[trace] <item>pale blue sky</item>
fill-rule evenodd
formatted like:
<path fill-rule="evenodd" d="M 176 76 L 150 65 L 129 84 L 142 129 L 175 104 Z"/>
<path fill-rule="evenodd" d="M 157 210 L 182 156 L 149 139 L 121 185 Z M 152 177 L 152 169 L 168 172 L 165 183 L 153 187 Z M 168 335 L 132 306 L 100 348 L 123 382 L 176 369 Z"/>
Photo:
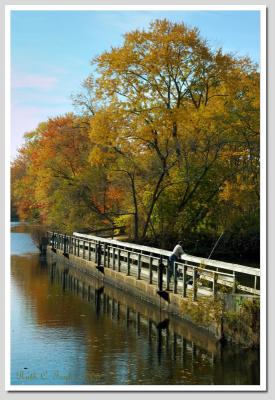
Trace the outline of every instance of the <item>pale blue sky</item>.
<path fill-rule="evenodd" d="M 102 52 L 122 43 L 124 33 L 137 28 L 146 28 L 153 19 L 165 17 L 173 21 L 184 21 L 187 25 L 198 27 L 203 38 L 207 39 L 210 45 L 214 47 L 221 47 L 226 51 L 232 52 L 240 56 L 247 55 L 251 57 L 253 61 L 259 63 L 260 30 L 260 11 L 255 11 L 11 11 L 11 93 L 12 97 L 11 112 L 11 155 L 13 159 L 16 154 L 16 149 L 23 143 L 23 134 L 35 128 L 39 122 L 51 117 L 73 110 L 70 97 L 72 93 L 79 91 L 81 83 L 92 70 L 90 62 L 94 57 Z"/>

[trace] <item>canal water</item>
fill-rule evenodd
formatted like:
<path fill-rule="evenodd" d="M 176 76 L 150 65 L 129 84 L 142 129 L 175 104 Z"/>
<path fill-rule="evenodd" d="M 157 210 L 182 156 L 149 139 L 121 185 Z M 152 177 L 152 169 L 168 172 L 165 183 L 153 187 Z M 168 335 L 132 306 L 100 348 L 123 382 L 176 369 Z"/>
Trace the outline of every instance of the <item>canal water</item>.
<path fill-rule="evenodd" d="M 49 256 L 47 260 L 41 258 L 33 239 L 39 235 L 37 229 L 20 223 L 12 223 L 11 232 L 11 384 L 16 385 L 224 385 L 259 385 L 259 352 L 251 350 L 244 350 L 229 345 L 222 347 L 210 338 L 185 322 L 165 314 L 159 309 L 138 301 L 114 288 L 103 285 L 95 278 L 84 276 L 66 260 L 59 265 L 53 257 Z"/>

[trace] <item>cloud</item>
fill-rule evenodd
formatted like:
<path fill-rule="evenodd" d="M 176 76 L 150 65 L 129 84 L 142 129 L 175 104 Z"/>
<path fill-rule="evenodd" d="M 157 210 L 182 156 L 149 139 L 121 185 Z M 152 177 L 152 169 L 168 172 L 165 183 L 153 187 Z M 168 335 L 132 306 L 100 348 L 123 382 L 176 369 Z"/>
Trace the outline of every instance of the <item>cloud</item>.
<path fill-rule="evenodd" d="M 12 88 L 14 89 L 25 88 L 38 89 L 46 91 L 53 89 L 57 85 L 58 79 L 54 77 L 44 76 L 37 74 L 31 74 L 19 75 L 13 74 L 12 77 Z"/>

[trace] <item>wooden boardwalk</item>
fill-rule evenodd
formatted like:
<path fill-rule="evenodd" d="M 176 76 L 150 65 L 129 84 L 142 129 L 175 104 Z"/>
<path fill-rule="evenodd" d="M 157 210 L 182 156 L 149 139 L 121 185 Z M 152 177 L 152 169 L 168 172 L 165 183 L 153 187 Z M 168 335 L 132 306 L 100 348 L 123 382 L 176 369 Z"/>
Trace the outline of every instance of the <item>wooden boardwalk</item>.
<path fill-rule="evenodd" d="M 237 293 L 248 294 L 256 296 L 260 296 L 260 269 L 219 261 L 206 259 L 185 254 L 182 256 L 180 261 L 175 263 L 175 269 L 178 271 L 172 277 L 170 282 L 168 282 L 168 267 L 170 251 L 100 237 L 91 235 L 82 234 L 75 232 L 70 236 L 60 233 L 48 232 L 48 241 L 51 245 L 53 250 L 56 249 L 62 250 L 64 255 L 73 255 L 89 261 L 93 261 L 100 269 L 110 268 L 128 276 L 133 276 L 139 280 L 143 280 L 150 284 L 155 285 L 157 289 L 165 291 L 171 291 L 185 297 L 190 297 L 195 301 L 198 297 L 209 296 L 215 297 L 220 293 Z"/>

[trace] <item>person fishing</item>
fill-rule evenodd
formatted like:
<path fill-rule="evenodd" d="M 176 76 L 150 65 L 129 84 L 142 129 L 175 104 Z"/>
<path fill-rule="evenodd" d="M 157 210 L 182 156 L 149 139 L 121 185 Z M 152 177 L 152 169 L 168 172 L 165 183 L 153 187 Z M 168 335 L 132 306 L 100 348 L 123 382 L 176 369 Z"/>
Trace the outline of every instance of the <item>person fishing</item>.
<path fill-rule="evenodd" d="M 175 247 L 174 248 L 171 255 L 169 256 L 168 273 L 168 281 L 170 282 L 171 277 L 174 273 L 174 264 L 175 262 L 180 260 L 181 256 L 181 255 L 185 254 L 185 253 L 182 247 L 182 241 L 179 241 Z M 176 272 L 177 274 L 177 271 Z"/>

